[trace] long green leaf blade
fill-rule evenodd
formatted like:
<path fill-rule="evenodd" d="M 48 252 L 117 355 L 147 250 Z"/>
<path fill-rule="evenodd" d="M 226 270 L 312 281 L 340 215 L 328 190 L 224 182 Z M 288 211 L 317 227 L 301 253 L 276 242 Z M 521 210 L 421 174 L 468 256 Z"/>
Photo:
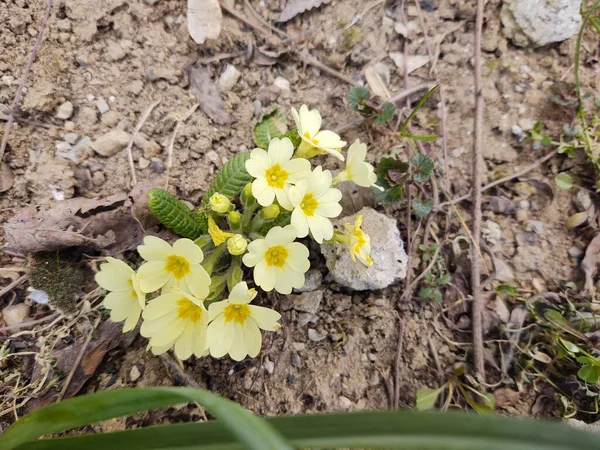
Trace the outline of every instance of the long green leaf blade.
<path fill-rule="evenodd" d="M 243 442 L 247 448 L 258 450 L 291 450 L 290 446 L 283 439 L 267 422 L 259 418 L 235 403 L 205 390 L 188 388 L 138 388 L 102 392 L 70 399 L 60 403 L 41 408 L 23 417 L 10 427 L 6 431 L 0 438 L 0 450 L 11 450 L 26 442 L 36 439 L 41 436 L 80 427 L 100 421 L 185 402 L 198 402 L 224 426 L 223 431 L 235 441 Z"/>
<path fill-rule="evenodd" d="M 418 103 L 401 125 L 400 132 L 401 135 L 404 136 L 406 135 L 406 131 L 409 124 L 412 119 L 416 114 L 431 95 L 439 88 L 439 84 L 432 87 Z"/>
<path fill-rule="evenodd" d="M 366 412 L 305 415 L 267 419 L 268 423 L 297 448 L 354 448 L 358 449 L 391 448 L 408 450 L 600 450 L 600 440 L 597 435 L 580 431 L 558 423 L 504 418 L 499 416 L 485 416 L 461 413 L 419 412 L 389 412 Z M 247 448 L 228 433 L 226 426 L 222 421 L 204 423 L 182 424 L 138 429 L 106 434 L 36 441 L 22 446 L 17 450 L 93 450 L 97 449 L 126 450 L 231 450 Z"/>

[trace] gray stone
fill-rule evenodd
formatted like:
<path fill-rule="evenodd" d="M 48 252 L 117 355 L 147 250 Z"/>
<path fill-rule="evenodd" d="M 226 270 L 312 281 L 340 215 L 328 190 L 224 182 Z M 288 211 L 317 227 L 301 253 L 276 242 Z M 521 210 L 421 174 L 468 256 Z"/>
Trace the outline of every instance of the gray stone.
<path fill-rule="evenodd" d="M 59 119 L 66 120 L 70 118 L 72 116 L 74 107 L 73 108 L 73 104 L 69 101 L 67 101 L 58 106 L 56 110 L 55 117 Z"/>
<path fill-rule="evenodd" d="M 57 141 L 55 145 L 56 150 L 57 154 L 61 152 L 68 152 L 71 148 L 71 144 L 70 144 L 67 142 L 61 141 Z"/>
<path fill-rule="evenodd" d="M 371 237 L 371 254 L 373 258 L 373 265 L 368 268 L 359 262 L 351 260 L 348 246 L 337 244 L 322 244 L 321 250 L 326 260 L 326 264 L 334 282 L 354 290 L 373 290 L 382 289 L 397 281 L 406 277 L 407 256 L 403 247 L 403 243 L 395 220 L 368 207 L 365 207 L 355 215 L 339 219 L 333 221 L 338 229 L 342 229 L 344 223 L 354 224 L 357 215 L 363 215 L 362 229 Z"/>
<path fill-rule="evenodd" d="M 284 97 L 288 96 L 292 93 L 291 92 L 290 82 L 286 79 L 280 76 L 274 80 L 273 84 L 281 93 Z"/>
<path fill-rule="evenodd" d="M 312 328 L 308 328 L 308 339 L 314 342 L 318 342 L 323 340 L 327 337 L 323 335 L 322 335 L 316 330 Z"/>
<path fill-rule="evenodd" d="M 56 25 L 59 30 L 65 32 L 69 32 L 71 29 L 71 23 L 69 19 L 60 19 L 62 20 L 57 20 Z"/>
<path fill-rule="evenodd" d="M 308 313 L 315 314 L 318 312 L 321 302 L 323 298 L 323 291 L 319 290 L 317 291 L 307 292 L 299 295 L 291 296 L 293 304 L 293 308 L 298 311 L 306 312 Z"/>
<path fill-rule="evenodd" d="M 228 64 L 226 68 L 219 78 L 218 84 L 221 90 L 221 91 L 225 92 L 231 90 L 235 85 L 238 81 L 242 73 L 232 64 Z"/>
<path fill-rule="evenodd" d="M 505 0 L 500 15 L 504 28 L 504 34 L 517 46 L 525 47 L 530 45 L 537 47 L 556 42 L 561 42 L 574 36 L 578 32 L 582 22 L 580 11 L 581 5 L 581 0 Z"/>
<path fill-rule="evenodd" d="M 296 354 L 292 354 L 291 359 L 291 364 L 296 368 L 300 369 L 302 366 L 302 361 L 300 357 Z"/>
<path fill-rule="evenodd" d="M 166 170 L 165 169 L 163 162 L 158 158 L 154 157 L 155 158 L 151 158 L 151 170 L 155 172 L 156 173 L 162 173 Z"/>
<path fill-rule="evenodd" d="M 322 283 L 323 277 L 320 271 L 315 269 L 313 269 L 308 271 L 305 275 L 305 283 L 302 288 L 298 289 L 294 289 L 294 292 L 298 293 L 310 292 L 319 289 Z"/>
<path fill-rule="evenodd" d="M 2 317 L 7 326 L 13 326 L 18 325 L 24 322 L 29 316 L 30 311 L 30 307 L 24 303 L 15 304 L 6 306 L 2 311 Z"/>
<path fill-rule="evenodd" d="M 300 313 L 298 317 L 298 325 L 299 327 L 303 327 L 307 325 L 313 321 L 313 320 L 317 317 L 312 314 L 308 313 Z"/>
<path fill-rule="evenodd" d="M 110 107 L 109 105 L 103 97 L 101 97 L 96 101 L 96 105 L 100 113 L 103 114 L 107 113 L 110 109 Z"/>
<path fill-rule="evenodd" d="M 268 373 L 271 374 L 274 372 L 275 365 L 270 359 L 266 358 L 264 364 L 263 362 L 263 366 Z"/>
<path fill-rule="evenodd" d="M 69 133 L 64 136 L 64 140 L 68 143 L 71 144 L 75 144 L 78 138 L 79 137 L 77 133 Z"/>
<path fill-rule="evenodd" d="M 589 424 L 577 419 L 568 419 L 564 421 L 567 425 L 583 430 L 596 433 L 600 433 L 600 421 L 594 422 Z"/>
<path fill-rule="evenodd" d="M 506 261 L 498 259 L 494 259 L 494 265 L 496 273 L 496 279 L 501 282 L 509 282 L 513 281 L 515 277 L 514 272 L 512 268 Z"/>
<path fill-rule="evenodd" d="M 138 161 L 138 165 L 141 170 L 145 169 L 149 167 L 151 163 L 149 160 L 143 157 L 140 157 Z"/>
<path fill-rule="evenodd" d="M 260 100 L 256 100 L 252 102 L 252 105 L 254 110 L 254 114 L 256 117 L 260 116 L 262 109 L 262 103 Z"/>
<path fill-rule="evenodd" d="M 126 147 L 130 138 L 130 134 L 122 130 L 112 130 L 98 138 L 91 144 L 92 149 L 99 154 L 107 157 L 114 156 Z"/>
<path fill-rule="evenodd" d="M 296 351 L 301 351 L 305 349 L 306 346 L 307 345 L 301 342 L 293 342 L 292 344 L 292 348 Z"/>

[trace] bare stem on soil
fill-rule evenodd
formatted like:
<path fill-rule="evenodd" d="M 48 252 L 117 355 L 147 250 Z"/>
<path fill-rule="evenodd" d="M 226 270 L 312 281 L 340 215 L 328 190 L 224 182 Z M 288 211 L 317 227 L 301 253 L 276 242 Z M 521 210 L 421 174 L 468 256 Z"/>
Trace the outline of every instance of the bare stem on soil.
<path fill-rule="evenodd" d="M 472 175 L 473 197 L 472 213 L 473 217 L 472 233 L 473 245 L 471 251 L 471 279 L 473 300 L 472 305 L 472 317 L 473 351 L 475 374 L 480 383 L 485 383 L 485 375 L 482 321 L 483 301 L 481 281 L 481 261 L 480 254 L 477 250 L 480 244 L 481 226 L 482 219 L 481 208 L 482 199 L 481 182 L 483 163 L 482 153 L 483 129 L 483 115 L 484 101 L 482 88 L 481 65 L 481 51 L 482 29 L 484 9 L 484 0 L 477 0 L 474 53 L 475 62 L 474 75 L 475 103 L 474 112 L 474 133 L 472 157 Z"/>
<path fill-rule="evenodd" d="M 7 144 L 10 131 L 14 122 L 14 114 L 19 103 L 30 71 L 34 61 L 45 31 L 46 25 L 50 16 L 53 4 L 53 0 L 46 0 L 48 1 L 46 10 L 40 26 L 39 32 L 31 52 L 29 59 L 22 75 L 21 80 L 10 109 L 9 118 L 5 126 L 3 137 L 0 147 L 0 161 L 2 161 Z"/>
<path fill-rule="evenodd" d="M 127 153 L 130 169 L 132 180 L 132 186 L 136 186 L 137 182 L 132 152 L 132 149 L 134 141 L 141 129 L 143 125 L 152 111 L 161 101 L 161 98 L 153 103 L 145 110 L 136 126 L 128 144 L 127 149 Z"/>

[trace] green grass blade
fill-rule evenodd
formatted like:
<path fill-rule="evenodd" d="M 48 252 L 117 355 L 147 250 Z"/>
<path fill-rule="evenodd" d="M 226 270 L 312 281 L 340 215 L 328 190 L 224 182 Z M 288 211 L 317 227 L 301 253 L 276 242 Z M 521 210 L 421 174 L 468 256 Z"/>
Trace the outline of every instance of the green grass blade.
<path fill-rule="evenodd" d="M 558 423 L 504 418 L 499 416 L 484 416 L 460 413 L 376 412 L 357 412 L 344 414 L 308 415 L 267 419 L 268 423 L 297 448 L 353 448 L 357 449 L 390 448 L 411 450 L 600 450 L 600 440 L 597 435 L 580 431 Z M 92 450 L 99 449 L 122 450 L 230 450 L 247 448 L 231 435 L 222 420 L 205 423 L 182 424 L 138 429 L 106 434 L 37 441 L 23 445 L 17 450 Z"/>
<path fill-rule="evenodd" d="M 41 436 L 80 427 L 100 421 L 185 402 L 198 402 L 223 425 L 222 431 L 232 439 L 245 443 L 247 448 L 258 450 L 287 450 L 291 448 L 269 424 L 233 402 L 210 392 L 199 389 L 185 388 L 138 388 L 102 392 L 70 399 L 60 403 L 41 408 L 23 417 L 10 427 L 6 431 L 0 438 L 0 450 L 11 450 L 26 442 L 36 439 Z"/>
<path fill-rule="evenodd" d="M 407 134 L 406 131 L 409 124 L 412 119 L 416 114 L 431 95 L 439 88 L 439 84 L 432 87 L 418 103 L 401 125 L 400 132 L 401 135 L 404 136 Z"/>

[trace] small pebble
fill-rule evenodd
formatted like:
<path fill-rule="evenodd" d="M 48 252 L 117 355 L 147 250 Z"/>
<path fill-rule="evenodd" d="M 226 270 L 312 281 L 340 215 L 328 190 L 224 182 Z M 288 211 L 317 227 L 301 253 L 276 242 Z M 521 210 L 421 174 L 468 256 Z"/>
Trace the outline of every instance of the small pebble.
<path fill-rule="evenodd" d="M 267 358 L 263 364 L 263 366 L 268 373 L 271 374 L 274 372 L 275 365 L 274 364 L 274 363 Z"/>
<path fill-rule="evenodd" d="M 57 153 L 64 152 L 68 152 L 71 148 L 71 144 L 67 143 L 69 142 L 58 141 L 55 145 L 56 151 Z"/>
<path fill-rule="evenodd" d="M 24 322 L 29 316 L 30 311 L 30 307 L 24 303 L 15 304 L 6 306 L 2 311 L 2 316 L 7 326 L 13 326 L 18 325 Z"/>
<path fill-rule="evenodd" d="M 584 251 L 581 249 L 577 247 L 573 246 L 568 249 L 568 252 L 571 257 L 575 259 L 579 259 L 584 256 Z"/>
<path fill-rule="evenodd" d="M 130 373 L 130 381 L 133 382 L 137 381 L 140 377 L 141 375 L 140 371 L 137 366 L 138 365 L 135 365 L 131 368 Z"/>
<path fill-rule="evenodd" d="M 68 131 L 73 131 L 75 128 L 75 123 L 72 121 L 66 121 L 64 125 L 65 130 Z"/>
<path fill-rule="evenodd" d="M 228 91 L 232 89 L 238 81 L 242 73 L 232 64 L 228 64 L 226 68 L 219 78 L 218 84 L 222 92 Z"/>
<path fill-rule="evenodd" d="M 305 326 L 312 321 L 313 317 L 313 315 L 309 313 L 302 313 L 298 315 L 298 325 L 299 327 L 303 327 Z"/>
<path fill-rule="evenodd" d="M 301 342 L 293 342 L 292 344 L 292 348 L 296 351 L 301 351 L 305 349 L 306 346 L 307 345 Z"/>
<path fill-rule="evenodd" d="M 515 136 L 519 137 L 523 135 L 523 131 L 521 127 L 518 125 L 514 125 L 513 127 L 512 125 L 511 131 Z"/>
<path fill-rule="evenodd" d="M 140 157 L 138 163 L 139 168 L 143 170 L 149 167 L 151 163 L 149 160 L 143 157 Z"/>
<path fill-rule="evenodd" d="M 64 120 L 68 119 L 72 116 L 74 107 L 73 108 L 73 104 L 69 101 L 66 101 L 57 108 L 55 115 L 56 118 Z"/>
<path fill-rule="evenodd" d="M 96 105 L 100 113 L 103 114 L 107 113 L 110 109 L 110 107 L 106 101 L 103 97 L 101 97 L 96 101 Z"/>
<path fill-rule="evenodd" d="M 86 97 L 87 101 L 90 102 L 94 101 L 95 100 L 95 96 L 92 94 L 88 94 Z"/>
<path fill-rule="evenodd" d="M 218 165 L 219 161 L 219 155 L 213 150 L 211 150 L 206 153 L 206 158 L 210 161 L 214 163 L 216 165 Z"/>
<path fill-rule="evenodd" d="M 339 399 L 339 404 L 341 409 L 344 410 L 349 410 L 353 405 L 352 401 L 344 396 L 340 396 Z"/>
<path fill-rule="evenodd" d="M 294 352 L 291 357 L 291 365 L 299 369 L 302 367 L 302 361 L 300 357 L 296 354 Z"/>
<path fill-rule="evenodd" d="M 78 134 L 76 133 L 67 133 L 63 138 L 67 143 L 71 144 L 75 144 L 78 138 Z"/>
<path fill-rule="evenodd" d="M 163 162 L 158 158 L 154 157 L 152 158 L 151 159 L 151 169 L 156 173 L 162 173 L 166 170 L 165 169 Z"/>
<path fill-rule="evenodd" d="M 314 328 L 309 328 L 308 331 L 308 339 L 314 342 L 318 342 L 323 340 L 327 337 L 318 333 L 317 330 L 313 329 Z"/>
<path fill-rule="evenodd" d="M 71 21 L 70 23 L 69 19 L 61 19 L 56 22 L 56 25 L 59 30 L 64 32 L 68 32 L 71 31 Z"/>
<path fill-rule="evenodd" d="M 253 101 L 252 105 L 254 109 L 254 114 L 256 117 L 260 116 L 262 109 L 262 104 L 260 100 L 257 100 Z"/>
<path fill-rule="evenodd" d="M 279 89 L 284 96 L 291 94 L 291 91 L 290 82 L 286 79 L 282 77 L 278 77 L 274 80 L 273 85 L 278 89 Z"/>

